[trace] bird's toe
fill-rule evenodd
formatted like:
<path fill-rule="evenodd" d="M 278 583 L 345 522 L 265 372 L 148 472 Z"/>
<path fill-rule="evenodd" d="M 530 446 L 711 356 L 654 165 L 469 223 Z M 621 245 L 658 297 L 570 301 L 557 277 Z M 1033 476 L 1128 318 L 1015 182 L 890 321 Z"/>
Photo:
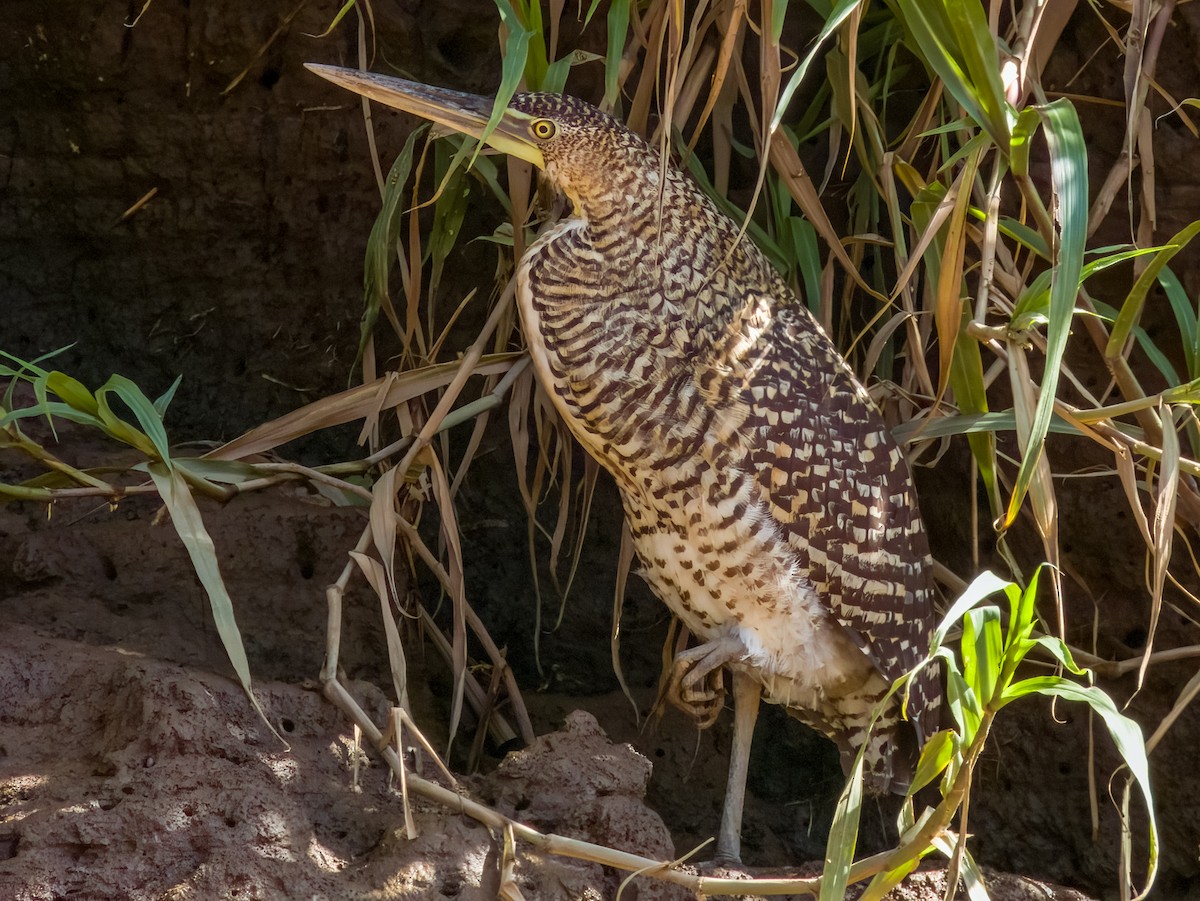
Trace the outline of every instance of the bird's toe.
<path fill-rule="evenodd" d="M 700 672 L 683 661 L 677 663 L 668 694 L 671 703 L 695 721 L 700 729 L 707 729 L 715 723 L 725 705 L 725 689 L 722 669 Z"/>

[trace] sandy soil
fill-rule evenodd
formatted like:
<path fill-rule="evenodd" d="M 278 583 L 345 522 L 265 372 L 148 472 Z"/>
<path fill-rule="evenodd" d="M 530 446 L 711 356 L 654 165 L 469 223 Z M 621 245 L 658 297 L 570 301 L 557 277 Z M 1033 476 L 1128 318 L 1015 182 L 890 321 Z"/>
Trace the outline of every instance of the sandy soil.
<path fill-rule="evenodd" d="M 322 698 L 315 680 L 323 650 L 323 585 L 354 536 L 360 514 L 321 505 L 304 493 L 275 493 L 205 510 L 235 596 L 256 679 L 256 694 L 280 741 L 250 707 L 210 626 L 203 596 L 169 524 L 153 525 L 154 503 L 136 499 L 114 511 L 64 504 L 48 524 L 37 507 L 10 506 L 0 511 L 0 599 L 7 626 L 0 639 L 0 896 L 19 898 L 492 898 L 501 873 L 501 838 L 470 819 L 416 797 L 411 802 L 419 837 L 405 838 L 403 801 L 380 763 L 355 748 L 346 717 Z M 639 728 L 625 697 L 611 692 L 582 697 L 552 692 L 527 695 L 539 728 L 551 730 L 531 748 L 486 760 L 486 774 L 461 781 L 461 791 L 535 828 L 659 859 L 670 859 L 710 834 L 719 812 L 728 739 L 722 729 L 700 736 L 670 716 L 655 728 Z M 526 899 L 614 898 L 624 873 L 519 846 L 514 880 Z M 349 672 L 373 673 L 379 681 L 353 680 L 352 693 L 380 725 L 387 719 L 383 648 L 367 621 L 371 602 L 351 593 L 343 658 Z M 755 857 L 793 864 L 784 834 L 793 822 L 759 797 L 750 798 L 746 839 Z M 416 715 L 435 737 L 444 726 L 446 699 L 434 690 L 417 641 L 412 677 Z M 685 890 L 640 878 L 626 888 L 623 898 L 687 898 Z M 898 898 L 941 898 L 936 875 L 919 876 Z M 600 715 L 646 751 L 608 738 L 595 718 Z M 645 801 L 651 783 L 676 832 Z M 1042 897 L 1018 881 L 1015 897 Z M 427 759 L 419 771 L 444 782 Z"/>

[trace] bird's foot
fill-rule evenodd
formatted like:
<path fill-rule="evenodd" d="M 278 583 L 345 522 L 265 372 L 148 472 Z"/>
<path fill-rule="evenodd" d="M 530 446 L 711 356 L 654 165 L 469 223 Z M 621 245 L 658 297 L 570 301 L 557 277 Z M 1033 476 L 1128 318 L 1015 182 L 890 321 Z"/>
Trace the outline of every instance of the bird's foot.
<path fill-rule="evenodd" d="M 703 730 L 713 726 L 724 707 L 725 698 L 724 675 L 720 668 L 698 675 L 686 662 L 677 658 L 673 666 L 667 697 L 672 704 L 696 722 L 698 728 Z"/>
<path fill-rule="evenodd" d="M 674 659 L 666 695 L 671 703 L 696 721 L 697 727 L 702 730 L 713 726 L 724 707 L 725 693 L 723 666 L 742 655 L 745 649 L 739 640 L 729 635 L 706 643 L 678 654 Z"/>

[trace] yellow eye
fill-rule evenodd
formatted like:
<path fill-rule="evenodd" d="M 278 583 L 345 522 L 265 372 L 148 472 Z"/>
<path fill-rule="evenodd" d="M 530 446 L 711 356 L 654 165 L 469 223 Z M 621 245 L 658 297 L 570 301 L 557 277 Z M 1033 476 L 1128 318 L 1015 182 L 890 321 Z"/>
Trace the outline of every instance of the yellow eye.
<path fill-rule="evenodd" d="M 556 126 L 551 120 L 545 119 L 540 119 L 533 122 L 531 126 L 531 131 L 534 137 L 540 140 L 549 140 L 556 134 Z"/>

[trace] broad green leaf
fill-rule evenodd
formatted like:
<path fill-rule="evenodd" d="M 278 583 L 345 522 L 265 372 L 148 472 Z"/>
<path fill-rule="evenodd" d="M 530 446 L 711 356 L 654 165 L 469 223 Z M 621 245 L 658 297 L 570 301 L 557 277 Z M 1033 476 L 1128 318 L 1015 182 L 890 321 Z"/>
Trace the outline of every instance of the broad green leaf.
<path fill-rule="evenodd" d="M 459 163 L 461 157 L 450 154 L 448 142 L 440 141 L 435 144 L 435 167 L 437 171 L 439 187 L 434 206 L 434 222 L 427 241 L 427 252 L 431 262 L 430 285 L 430 295 L 436 295 L 445 262 L 458 242 L 470 195 L 469 183 L 466 178 L 466 171 Z"/>
<path fill-rule="evenodd" d="M 772 43 L 777 45 L 780 41 L 788 8 L 788 0 L 775 0 L 772 6 L 771 35 Z"/>
<path fill-rule="evenodd" d="M 1032 106 L 1023 109 L 1018 113 L 1011 132 L 1009 147 L 1009 159 L 1012 173 L 1019 177 L 1028 176 L 1034 135 L 1040 127 L 1041 121 L 1036 107 Z"/>
<path fill-rule="evenodd" d="M 1010 585 L 1006 590 L 1010 605 L 1010 619 L 1004 647 L 1005 653 L 1009 653 L 1011 649 L 1018 646 L 1029 638 L 1036 622 L 1036 597 L 1041 573 L 1045 567 L 1044 563 L 1035 570 L 1024 590 L 1015 585 Z"/>
<path fill-rule="evenodd" d="M 943 730 L 934 734 L 926 743 L 921 752 L 911 785 L 908 791 L 909 795 L 914 795 L 924 787 L 940 776 L 956 751 L 954 731 L 950 730 Z"/>
<path fill-rule="evenodd" d="M 1003 645 L 1000 610 L 992 604 L 969 611 L 963 618 L 963 635 L 961 647 L 963 662 L 963 676 L 981 707 L 985 707 L 991 702 L 1002 665 Z"/>
<path fill-rule="evenodd" d="M 973 741 L 979 729 L 983 715 L 982 707 L 971 686 L 960 673 L 951 667 L 947 667 L 946 678 L 946 698 L 949 708 L 959 727 L 959 732 L 963 743 L 968 744 Z"/>
<path fill-rule="evenodd" d="M 6 359 L 12 362 L 18 368 L 14 369 L 4 366 L 0 366 L 0 374 L 10 375 L 27 379 L 47 375 L 46 371 L 35 365 L 40 361 L 57 355 L 75 346 L 73 343 L 42 355 L 32 361 L 26 361 L 0 348 L 0 358 Z"/>
<path fill-rule="evenodd" d="M 1044 240 L 1036 230 L 1010 217 L 1001 217 L 998 226 L 999 232 L 1015 241 L 1021 246 L 1031 251 L 1043 259 L 1049 259 L 1049 251 Z"/>
<path fill-rule="evenodd" d="M 58 354 L 70 348 L 74 344 L 63 347 L 43 355 L 34 361 L 28 362 L 21 359 L 0 349 L 0 359 L 7 359 L 13 362 L 16 368 L 11 367 L 0 364 L 0 376 L 9 377 L 11 380 L 4 394 L 3 407 L 8 410 L 12 409 L 15 391 L 20 380 L 32 382 L 39 380 L 44 380 L 48 373 L 35 364 L 41 360 Z M 5 410 L 0 409 L 0 415 L 4 414 Z"/>
<path fill-rule="evenodd" d="M 986 389 L 980 343 L 968 333 L 965 326 L 972 314 L 965 304 L 962 313 L 962 324 L 956 336 L 956 345 L 951 360 L 949 382 L 960 412 L 968 416 L 982 417 L 990 414 Z M 986 490 L 992 519 L 999 516 L 1002 503 L 996 465 L 996 445 L 994 434 L 987 430 L 965 432 L 981 480 Z M 945 417 L 932 421 L 936 425 L 945 422 Z M 933 437 L 926 432 L 925 437 Z"/>
<path fill-rule="evenodd" d="M 98 417 L 99 413 L 99 406 L 93 394 L 80 382 L 67 374 L 57 371 L 51 371 L 46 374 L 44 381 L 45 388 L 57 396 L 64 402 L 73 408 L 81 412 Z"/>
<path fill-rule="evenodd" d="M 979 616 L 981 609 L 973 609 L 966 612 L 961 621 L 961 630 L 960 655 L 962 662 L 962 677 L 966 685 L 977 691 L 978 687 L 977 671 L 979 666 L 978 655 L 978 630 L 980 626 Z M 989 606 L 982 609 L 995 611 L 995 607 Z M 986 696 L 981 696 L 981 702 L 986 702 Z"/>
<path fill-rule="evenodd" d="M 1036 599 L 1040 575 L 1046 563 L 1036 569 L 1024 591 L 1016 584 L 1010 584 L 1005 590 L 1009 603 L 1010 616 L 1003 644 L 1003 658 L 999 680 L 999 691 L 1003 692 L 1011 682 L 1019 665 L 1034 645 L 1029 639 L 1036 622 Z"/>
<path fill-rule="evenodd" d="M 13 410 L 0 417 L 0 428 L 4 428 L 12 423 L 21 419 L 39 417 L 45 417 L 49 419 L 59 418 L 80 424 L 100 428 L 100 420 L 94 415 L 80 411 L 74 407 L 62 403 L 47 401 L 37 404 L 36 406 Z"/>
<path fill-rule="evenodd" d="M 989 571 L 985 571 L 976 577 L 963 592 L 943 617 L 934 633 L 932 648 L 935 651 L 943 645 L 949 632 L 964 616 L 968 612 L 993 595 L 1004 592 L 1009 583 Z"/>
<path fill-rule="evenodd" d="M 881 901 L 921 864 L 921 856 L 915 856 L 905 860 L 895 867 L 877 874 L 859 897 L 857 901 Z"/>
<path fill-rule="evenodd" d="M 1076 675 L 1084 675 L 1090 672 L 1078 666 L 1069 648 L 1060 638 L 1053 636 L 1040 636 L 1030 641 L 1032 645 L 1040 646 L 1054 658 L 1066 669 Z"/>
<path fill-rule="evenodd" d="M 787 216 L 780 224 L 781 235 L 780 240 L 781 247 L 786 248 L 795 271 L 803 281 L 802 299 L 811 310 L 815 310 L 820 304 L 820 279 L 821 267 L 820 250 L 816 229 L 805 218 L 798 216 Z"/>

